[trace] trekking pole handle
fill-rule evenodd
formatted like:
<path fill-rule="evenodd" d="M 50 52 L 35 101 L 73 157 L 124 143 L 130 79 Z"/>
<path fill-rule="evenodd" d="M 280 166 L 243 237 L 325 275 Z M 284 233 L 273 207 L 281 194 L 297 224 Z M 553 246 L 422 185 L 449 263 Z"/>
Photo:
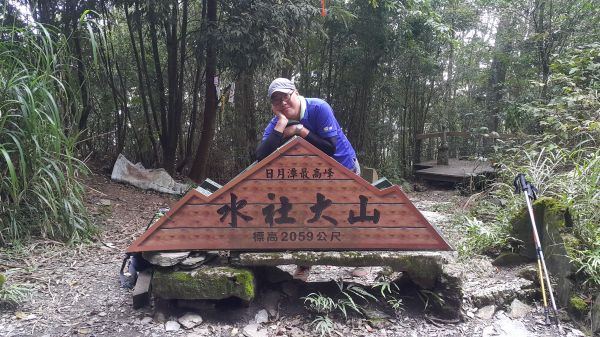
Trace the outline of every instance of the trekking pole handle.
<path fill-rule="evenodd" d="M 538 191 L 535 187 L 528 182 L 527 181 L 524 174 L 523 173 L 519 173 L 515 178 L 513 184 L 515 188 L 515 193 L 518 194 L 522 191 L 527 194 L 528 197 L 532 200 L 536 200 L 537 198 L 536 194 Z"/>

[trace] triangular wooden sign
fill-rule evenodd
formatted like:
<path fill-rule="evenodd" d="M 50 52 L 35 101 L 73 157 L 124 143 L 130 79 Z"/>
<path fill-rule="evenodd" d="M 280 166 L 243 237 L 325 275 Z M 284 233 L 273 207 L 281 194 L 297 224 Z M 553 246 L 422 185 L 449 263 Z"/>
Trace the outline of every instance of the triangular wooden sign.
<path fill-rule="evenodd" d="M 201 193 L 199 188 L 192 190 L 173 206 L 171 210 L 128 247 L 127 252 L 189 250 L 239 250 L 243 251 L 296 250 L 452 250 L 449 245 L 434 226 L 427 221 L 398 186 L 378 189 L 300 137 L 295 137 L 266 158 L 250 167 L 214 193 Z"/>

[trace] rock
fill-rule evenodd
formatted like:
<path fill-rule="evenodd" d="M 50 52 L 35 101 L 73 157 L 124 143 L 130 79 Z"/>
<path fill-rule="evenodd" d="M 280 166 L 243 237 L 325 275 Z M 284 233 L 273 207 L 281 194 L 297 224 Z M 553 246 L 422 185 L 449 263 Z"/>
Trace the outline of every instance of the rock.
<path fill-rule="evenodd" d="M 584 299 L 577 295 L 575 295 L 570 298 L 568 308 L 569 312 L 579 319 L 581 319 L 589 312 L 590 308 L 588 304 Z"/>
<path fill-rule="evenodd" d="M 531 259 L 527 257 L 522 256 L 518 254 L 510 252 L 504 252 L 506 253 L 501 253 L 492 263 L 492 265 L 497 266 L 501 266 L 510 267 L 515 266 L 526 263 L 531 261 Z"/>
<path fill-rule="evenodd" d="M 242 331 L 245 336 L 250 337 L 268 337 L 268 333 L 267 329 L 260 329 L 259 331 L 259 324 L 254 323 L 252 324 L 248 324 L 248 325 L 244 327 Z"/>
<path fill-rule="evenodd" d="M 380 329 L 384 327 L 386 322 L 391 318 L 391 316 L 382 311 L 378 310 L 374 308 L 362 308 L 361 310 L 364 315 L 367 319 L 370 325 L 375 328 Z"/>
<path fill-rule="evenodd" d="M 455 265 L 451 264 L 447 264 L 443 266 L 438 282 L 433 290 L 431 291 L 439 296 L 441 300 L 436 300 L 430 301 L 431 305 L 433 311 L 442 316 L 454 319 L 462 319 L 463 290 L 462 275 L 462 270 Z"/>
<path fill-rule="evenodd" d="M 165 323 L 165 331 L 177 331 L 180 329 L 180 325 L 178 322 L 174 321 L 169 321 Z"/>
<path fill-rule="evenodd" d="M 512 303 L 511 302 L 510 310 L 509 314 L 511 318 L 515 319 L 516 318 L 522 318 L 529 313 L 532 309 L 533 308 L 517 299 L 514 299 Z"/>
<path fill-rule="evenodd" d="M 352 276 L 355 277 L 364 277 L 368 275 L 369 273 L 369 272 L 366 268 L 362 267 L 358 267 L 354 269 L 353 269 L 351 273 Z"/>
<path fill-rule="evenodd" d="M 195 256 L 191 256 L 191 255 L 187 257 L 178 264 L 184 269 L 193 269 L 198 267 L 204 263 L 206 259 L 206 255 L 202 253 L 202 255 Z"/>
<path fill-rule="evenodd" d="M 85 327 L 83 328 L 81 328 L 77 329 L 77 334 L 82 335 L 84 335 L 91 334 L 92 330 L 92 329 Z"/>
<path fill-rule="evenodd" d="M 269 320 L 269 315 L 267 311 L 268 310 L 263 309 L 261 310 L 259 310 L 255 316 L 255 319 L 254 319 L 257 324 L 267 323 Z"/>
<path fill-rule="evenodd" d="M 214 329 L 210 329 L 207 327 L 204 327 L 200 328 L 195 328 L 192 332 L 187 334 L 186 337 L 198 337 L 217 336 L 228 336 L 225 334 L 216 334 L 215 330 Z"/>
<path fill-rule="evenodd" d="M 531 287 L 532 282 L 521 278 L 517 278 L 499 283 L 485 284 L 480 284 L 471 291 L 471 302 L 477 307 L 483 307 L 487 305 L 495 305 L 498 307 L 502 307 L 511 303 L 513 299 L 524 296 L 526 292 L 524 289 Z"/>
<path fill-rule="evenodd" d="M 501 315 L 500 319 L 494 323 L 495 330 L 499 335 L 499 337 L 534 337 L 534 335 L 528 331 L 524 324 L 520 321 L 512 320 L 508 317 L 504 315 Z"/>
<path fill-rule="evenodd" d="M 178 317 L 178 322 L 186 329 L 192 329 L 201 324 L 203 321 L 202 317 L 200 315 L 193 313 L 187 313 L 179 318 Z"/>
<path fill-rule="evenodd" d="M 145 317 L 140 320 L 140 322 L 143 326 L 144 325 L 151 323 L 153 320 L 153 318 L 148 316 Z"/>
<path fill-rule="evenodd" d="M 155 270 L 152 282 L 152 291 L 155 296 L 164 299 L 186 299 L 190 300 L 199 299 L 223 299 L 231 297 L 236 297 L 246 301 L 251 301 L 255 295 L 255 281 L 254 274 L 248 269 L 228 267 L 213 267 L 204 266 L 190 271 L 173 271 Z"/>
<path fill-rule="evenodd" d="M 120 153 L 114 165 L 111 176 L 111 180 L 127 183 L 143 189 L 150 189 L 165 193 L 174 194 L 182 194 L 189 189 L 188 185 L 175 182 L 175 180 L 163 169 L 146 169 L 139 163 L 134 165 L 130 162 Z"/>
<path fill-rule="evenodd" d="M 496 305 L 488 305 L 478 310 L 476 314 L 477 317 L 484 320 L 488 320 L 492 318 L 495 312 L 496 307 L 494 306 Z"/>
<path fill-rule="evenodd" d="M 585 337 L 586 335 L 581 331 L 577 329 L 571 328 L 568 334 L 567 333 L 567 337 Z"/>
<path fill-rule="evenodd" d="M 179 263 L 184 260 L 189 256 L 190 252 L 143 252 L 142 256 L 146 260 L 152 264 L 157 266 L 168 267 L 173 266 Z"/>
<path fill-rule="evenodd" d="M 600 294 L 595 297 L 592 307 L 591 311 L 592 331 L 593 333 L 597 333 L 600 332 Z"/>
<path fill-rule="evenodd" d="M 568 210 L 553 198 L 542 197 L 537 199 L 533 204 L 533 208 L 537 229 L 549 274 L 556 279 L 556 286 L 554 290 L 557 295 L 556 299 L 559 306 L 566 307 L 570 298 L 573 287 L 571 277 L 575 270 L 568 253 L 572 249 L 567 249 L 566 244 L 572 247 L 577 246 L 578 240 L 568 233 L 573 224 Z M 531 221 L 527 207 L 522 210 L 512 221 L 512 234 L 514 238 L 521 241 L 518 253 L 532 259 L 536 259 L 536 251 L 532 231 Z"/>
<path fill-rule="evenodd" d="M 107 199 L 100 199 L 99 201 L 99 205 L 104 206 L 111 206 L 112 203 L 111 200 Z"/>
<path fill-rule="evenodd" d="M 167 320 L 166 314 L 165 313 L 161 311 L 157 311 L 154 315 L 154 316 L 153 320 L 160 323 L 165 323 Z"/>
<path fill-rule="evenodd" d="M 518 271 L 518 276 L 524 279 L 531 281 L 537 285 L 539 286 L 539 280 L 538 271 L 536 267 L 531 265 L 524 267 Z"/>
<path fill-rule="evenodd" d="M 482 337 L 488 337 L 497 336 L 495 330 L 493 326 L 487 326 L 483 329 L 482 333 Z"/>

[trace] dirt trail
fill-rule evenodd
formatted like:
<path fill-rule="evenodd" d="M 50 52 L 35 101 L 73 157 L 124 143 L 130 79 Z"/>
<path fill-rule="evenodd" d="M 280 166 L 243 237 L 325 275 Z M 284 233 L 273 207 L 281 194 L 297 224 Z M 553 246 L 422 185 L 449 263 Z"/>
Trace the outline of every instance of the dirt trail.
<path fill-rule="evenodd" d="M 311 322 L 314 318 L 303 309 L 301 301 L 282 301 L 276 318 L 272 317 L 270 322 L 259 324 L 258 330 L 248 329 L 258 311 L 264 308 L 270 290 L 263 290 L 249 308 L 222 308 L 209 305 L 196 311 L 204 318 L 204 322 L 193 329 L 167 332 L 164 324 L 152 319 L 152 309 L 134 310 L 131 305 L 131 291 L 119 288 L 118 273 L 126 247 L 142 233 L 157 210 L 175 204 L 176 198 L 112 182 L 108 176 L 94 174 L 86 179 L 87 203 L 100 228 L 99 238 L 96 242 L 69 247 L 53 241 L 37 241 L 25 247 L 18 253 L 13 251 L 0 257 L 0 263 L 16 267 L 5 272 L 11 282 L 29 284 L 34 290 L 30 298 L 15 308 L 0 308 L 0 336 L 221 336 L 316 336 Z M 479 318 L 480 312 L 470 304 L 469 293 L 514 281 L 516 271 L 509 269 L 498 270 L 484 257 L 458 263 L 464 270 L 465 293 L 465 321 L 456 324 L 429 317 L 417 306 L 412 306 L 410 299 L 406 299 L 405 310 L 397 316 L 388 318 L 381 326 L 373 327 L 363 318 L 353 317 L 346 322 L 336 318 L 334 328 L 339 336 L 543 336 L 558 336 L 553 328 L 543 325 L 543 316 L 539 310 L 534 309 L 518 319 L 510 319 L 502 308 L 491 318 Z M 432 223 L 438 227 L 452 244 L 456 244 L 461 236 L 460 226 L 452 225 L 449 216 L 465 203 L 466 199 L 449 190 L 430 191 L 421 193 L 410 193 L 409 197 Z M 569 336 L 578 336 L 578 330 L 572 330 L 569 324 L 564 325 Z M 330 267 L 315 270 L 323 277 L 331 271 Z M 314 291 L 313 285 L 297 291 Z M 503 331 L 500 324 L 516 330 Z"/>

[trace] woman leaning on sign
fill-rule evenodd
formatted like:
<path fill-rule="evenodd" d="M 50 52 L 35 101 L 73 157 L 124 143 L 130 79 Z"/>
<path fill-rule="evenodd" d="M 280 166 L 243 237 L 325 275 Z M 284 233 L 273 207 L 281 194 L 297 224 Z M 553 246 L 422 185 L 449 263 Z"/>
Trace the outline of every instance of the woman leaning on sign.
<path fill-rule="evenodd" d="M 360 168 L 355 151 L 340 127 L 329 104 L 324 100 L 317 98 L 305 98 L 299 94 L 293 82 L 285 78 L 277 78 L 269 85 L 268 96 L 271 101 L 272 110 L 275 115 L 265 129 L 261 142 L 256 151 L 257 161 L 262 160 L 274 151 L 290 138 L 295 135 L 303 138 L 322 151 L 358 175 L 360 175 Z M 295 278 L 306 280 L 311 268 L 307 266 L 298 266 L 294 274 Z M 358 277 L 365 273 L 362 268 L 358 268 L 352 273 Z"/>

